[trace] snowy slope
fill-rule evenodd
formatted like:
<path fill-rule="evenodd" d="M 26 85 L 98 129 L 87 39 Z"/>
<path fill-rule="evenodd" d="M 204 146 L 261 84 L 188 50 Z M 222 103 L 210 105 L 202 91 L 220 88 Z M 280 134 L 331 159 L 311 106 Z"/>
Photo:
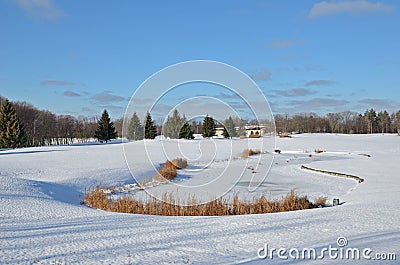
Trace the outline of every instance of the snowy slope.
<path fill-rule="evenodd" d="M 135 168 L 131 169 L 138 180 L 153 176 L 154 170 L 148 168 L 148 158 L 137 150 L 143 150 L 143 142 L 130 143 L 124 147 L 118 143 L 103 145 L 61 146 L 0 151 L 0 264 L 152 264 L 156 263 L 167 264 L 265 264 L 272 261 L 258 259 L 257 250 L 265 245 L 276 248 L 322 248 L 331 245 L 336 246 L 336 240 L 340 235 L 347 238 L 349 247 L 370 248 L 375 252 L 396 252 L 399 257 L 400 239 L 400 212 L 396 206 L 400 193 L 399 165 L 400 147 L 400 137 L 393 135 L 338 135 L 308 134 L 286 139 L 276 139 L 276 147 L 283 152 L 276 156 L 269 175 L 257 191 L 275 197 L 281 196 L 293 188 L 299 193 L 308 195 L 313 198 L 323 195 L 329 198 L 339 197 L 343 204 L 337 207 L 273 214 L 220 217 L 172 217 L 146 216 L 112 213 L 92 209 L 79 205 L 84 188 L 99 184 L 110 185 L 121 185 L 135 182 L 125 162 L 124 148 L 133 150 L 126 157 Z M 210 143 L 195 140 L 177 144 L 175 140 L 163 141 L 168 147 L 168 157 L 180 156 L 174 146 L 188 157 L 190 164 L 200 167 L 210 161 L 217 161 L 204 170 L 180 181 L 186 185 L 193 185 L 218 171 L 218 166 L 227 167 L 225 163 L 232 162 L 226 171 L 232 176 L 241 166 L 240 151 L 249 144 L 246 140 L 234 140 L 235 148 L 231 148 L 230 140 L 215 140 L 218 152 L 214 155 Z M 365 182 L 358 185 L 356 181 L 300 170 L 302 164 L 315 168 L 352 174 L 365 178 Z M 267 168 L 274 148 L 270 139 L 265 138 L 265 153 L 258 157 L 253 157 L 247 162 L 261 171 Z M 146 143 L 156 167 L 165 161 L 165 153 L 159 151 L 160 141 L 151 141 Z M 251 176 L 246 169 L 245 174 L 231 192 L 238 192 L 245 197 Z M 222 188 L 216 184 L 206 195 L 218 194 Z M 161 191 L 170 189 L 168 184 L 153 188 Z M 321 154 L 311 153 L 316 149 L 326 150 Z M 273 263 L 288 263 L 275 257 Z M 322 263 L 338 263 L 327 258 Z M 310 263 L 306 261 L 288 259 L 292 262 Z M 355 263 L 369 263 L 366 259 Z M 259 142 L 255 142 L 253 147 L 261 146 Z M 359 154 L 372 155 L 367 157 Z"/>

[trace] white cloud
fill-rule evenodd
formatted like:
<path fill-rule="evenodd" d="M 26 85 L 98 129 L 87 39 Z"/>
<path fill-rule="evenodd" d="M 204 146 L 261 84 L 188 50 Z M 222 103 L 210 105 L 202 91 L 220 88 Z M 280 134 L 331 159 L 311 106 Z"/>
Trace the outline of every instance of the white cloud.
<path fill-rule="evenodd" d="M 101 103 L 120 102 L 126 100 L 125 98 L 121 96 L 113 95 L 108 91 L 104 91 L 104 92 L 99 93 L 92 96 L 91 98 L 96 101 L 100 103 Z"/>
<path fill-rule="evenodd" d="M 358 1 L 351 1 L 329 2 L 324 1 L 314 4 L 309 13 L 309 18 L 315 18 L 323 16 L 338 14 L 344 13 L 353 14 L 376 13 L 385 13 L 393 11 L 393 6 L 377 2 L 375 3 L 363 0 Z"/>
<path fill-rule="evenodd" d="M 386 109 L 390 111 L 394 111 L 400 109 L 400 103 L 396 101 L 388 99 L 368 98 L 360 100 L 358 102 L 363 105 L 365 109 L 370 108 L 375 108 L 379 110 L 382 109 Z"/>
<path fill-rule="evenodd" d="M 250 77 L 255 81 L 265 81 L 270 79 L 271 77 L 271 73 L 266 69 L 261 69 L 261 70 L 253 74 L 250 74 Z"/>
<path fill-rule="evenodd" d="M 60 9 L 54 5 L 52 0 L 16 0 L 17 4 L 26 12 L 30 15 L 35 18 L 48 20 L 52 20 L 56 19 L 65 15 L 64 11 Z"/>
<path fill-rule="evenodd" d="M 274 39 L 276 40 L 272 40 L 268 45 L 269 48 L 276 49 L 286 49 L 291 47 L 295 45 L 295 42 L 290 40 L 282 39 Z"/>
<path fill-rule="evenodd" d="M 63 95 L 65 96 L 72 97 L 77 97 L 81 96 L 81 95 L 75 92 L 71 91 L 64 91 Z"/>
<path fill-rule="evenodd" d="M 44 80 L 40 82 L 40 85 L 43 86 L 74 86 L 75 84 L 75 83 L 67 81 L 57 80 Z"/>
<path fill-rule="evenodd" d="M 295 89 L 281 90 L 273 90 L 274 93 L 285 97 L 296 97 L 309 95 L 314 94 L 317 92 L 315 91 L 304 88 L 293 88 Z"/>
<path fill-rule="evenodd" d="M 335 82 L 331 80 L 313 80 L 308 82 L 304 85 L 307 86 L 324 86 L 331 85 L 335 84 Z"/>
<path fill-rule="evenodd" d="M 314 99 L 306 100 L 294 100 L 289 102 L 290 105 L 298 107 L 304 107 L 308 109 L 308 111 L 312 111 L 329 107 L 335 107 L 345 105 L 350 102 L 349 101 L 341 99 L 321 98 L 312 98 Z"/>

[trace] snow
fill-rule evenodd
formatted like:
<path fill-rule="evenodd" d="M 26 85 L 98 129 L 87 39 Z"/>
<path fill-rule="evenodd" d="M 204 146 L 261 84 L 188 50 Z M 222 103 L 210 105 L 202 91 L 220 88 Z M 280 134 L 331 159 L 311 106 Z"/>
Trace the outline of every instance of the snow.
<path fill-rule="evenodd" d="M 301 134 L 288 138 L 235 139 L 231 141 L 224 139 L 166 140 L 162 139 L 127 143 L 95 144 L 30 148 L 0 151 L 0 264 L 155 264 L 265 264 L 272 261 L 257 258 L 257 251 L 265 245 L 276 248 L 312 248 L 320 249 L 329 245 L 336 246 L 336 240 L 340 235 L 347 238 L 349 247 L 370 248 L 375 252 L 395 252 L 399 257 L 400 239 L 400 214 L 397 204 L 400 193 L 399 161 L 400 149 L 400 137 L 393 135 L 359 135 Z M 171 190 L 182 196 L 191 191 L 204 200 L 226 193 L 228 197 L 238 192 L 240 196 L 247 198 L 264 193 L 273 199 L 282 196 L 292 189 L 313 199 L 317 197 L 340 198 L 342 205 L 319 209 L 269 214 L 219 217 L 174 217 L 152 216 L 112 213 L 89 208 L 80 204 L 84 189 L 100 184 L 108 186 L 122 186 L 135 183 L 132 173 L 138 181 L 153 177 L 156 169 L 168 158 L 172 158 L 186 156 L 190 166 L 188 170 L 179 172 L 180 176 L 174 183 L 149 187 L 147 191 L 151 193 L 160 193 Z M 302 164 L 313 168 L 356 175 L 366 179 L 363 183 L 300 169 Z M 248 192 L 249 184 L 255 175 L 259 181 L 272 163 L 271 172 L 254 193 Z M 241 151 L 247 147 L 263 150 L 263 154 L 244 159 L 240 158 Z M 289 262 L 275 257 L 273 261 L 279 264 Z M 337 263 L 326 257 L 322 263 Z M 288 259 L 291 262 L 319 262 Z M 274 154 L 273 149 L 282 149 L 281 154 Z M 253 167 L 258 173 L 252 174 L 248 167 Z M 314 153 L 316 149 L 326 151 L 319 154 Z M 362 259 L 357 264 L 370 262 Z M 244 171 L 241 179 L 236 178 Z M 343 259 L 339 263 L 348 263 Z"/>

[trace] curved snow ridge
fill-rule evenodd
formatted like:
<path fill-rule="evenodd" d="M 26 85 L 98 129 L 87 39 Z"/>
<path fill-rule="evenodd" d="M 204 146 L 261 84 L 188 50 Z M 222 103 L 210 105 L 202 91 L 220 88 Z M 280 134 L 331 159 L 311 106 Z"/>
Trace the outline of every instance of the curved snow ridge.
<path fill-rule="evenodd" d="M 361 183 L 364 182 L 364 179 L 360 177 L 353 175 L 343 173 L 333 172 L 335 171 L 330 171 L 318 169 L 313 168 L 302 165 L 301 164 L 301 169 L 304 169 L 316 172 L 330 175 L 335 176 L 341 177 L 354 179 L 355 180 L 359 182 L 357 183 Z"/>

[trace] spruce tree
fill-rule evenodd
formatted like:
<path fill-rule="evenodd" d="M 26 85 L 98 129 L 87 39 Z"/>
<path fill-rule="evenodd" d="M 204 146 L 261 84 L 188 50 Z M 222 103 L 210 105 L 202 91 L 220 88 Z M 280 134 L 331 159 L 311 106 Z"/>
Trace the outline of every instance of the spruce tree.
<path fill-rule="evenodd" d="M 180 130 L 179 134 L 179 138 L 189 139 L 193 139 L 194 138 L 193 133 L 191 130 L 189 123 L 186 121 L 183 125 L 181 129 Z"/>
<path fill-rule="evenodd" d="M 144 135 L 145 139 L 153 139 L 155 138 L 157 134 L 157 130 L 156 125 L 155 125 L 149 112 L 147 112 L 145 120 L 145 124 Z"/>
<path fill-rule="evenodd" d="M 163 133 L 165 137 L 168 137 L 172 139 L 176 139 L 179 138 L 179 134 L 182 127 L 186 121 L 186 117 L 181 117 L 177 109 L 175 109 L 172 116 L 168 116 L 167 120 L 164 126 L 163 127 Z"/>
<path fill-rule="evenodd" d="M 26 140 L 27 140 L 24 129 L 23 125 L 18 118 L 14 108 L 10 102 L 6 99 L 7 100 L 3 101 L 0 107 L 0 148 L 13 148 L 22 147 L 26 145 Z"/>
<path fill-rule="evenodd" d="M 117 136 L 113 122 L 110 121 L 110 118 L 108 113 L 107 110 L 104 110 L 101 117 L 98 122 L 94 137 L 98 139 L 102 144 L 104 140 L 107 144 L 107 142 L 112 139 L 115 139 Z"/>
<path fill-rule="evenodd" d="M 135 112 L 132 117 L 129 124 L 127 138 L 131 140 L 139 140 L 143 139 L 143 127 L 138 116 L 136 112 Z"/>
<path fill-rule="evenodd" d="M 213 137 L 215 134 L 215 123 L 213 118 L 207 115 L 204 119 L 203 124 L 203 130 L 202 136 L 206 138 L 211 137 Z"/>
<path fill-rule="evenodd" d="M 233 120 L 231 116 L 229 116 L 229 118 L 224 121 L 224 130 L 223 135 L 225 138 L 229 138 L 236 137 L 237 135 L 237 134 Z"/>

